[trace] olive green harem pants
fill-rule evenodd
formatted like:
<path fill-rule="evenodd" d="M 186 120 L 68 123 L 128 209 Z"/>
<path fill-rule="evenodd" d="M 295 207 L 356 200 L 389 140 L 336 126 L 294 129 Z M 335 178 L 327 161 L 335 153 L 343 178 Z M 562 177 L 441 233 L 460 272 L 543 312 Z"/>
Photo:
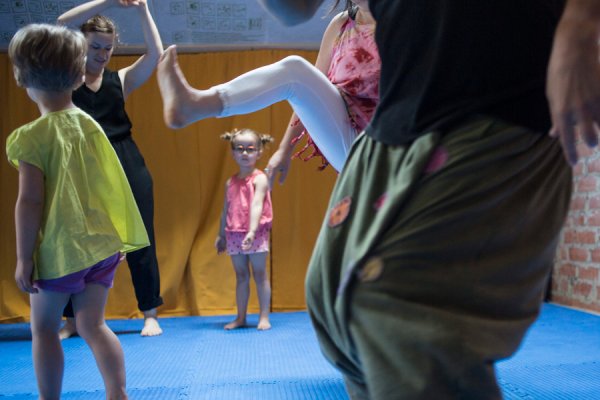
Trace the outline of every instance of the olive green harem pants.
<path fill-rule="evenodd" d="M 497 119 L 480 116 L 443 135 L 433 132 L 421 137 L 408 146 L 388 146 L 363 135 L 358 138 L 332 193 L 329 209 L 316 244 L 307 275 L 306 290 L 309 312 L 324 355 L 344 374 L 348 392 L 353 399 L 391 400 L 400 399 L 497 399 L 501 397 L 495 375 L 494 362 L 512 355 L 519 346 L 527 329 L 537 317 L 552 266 L 557 239 L 567 211 L 571 192 L 571 171 L 564 159 L 558 141 Z"/>

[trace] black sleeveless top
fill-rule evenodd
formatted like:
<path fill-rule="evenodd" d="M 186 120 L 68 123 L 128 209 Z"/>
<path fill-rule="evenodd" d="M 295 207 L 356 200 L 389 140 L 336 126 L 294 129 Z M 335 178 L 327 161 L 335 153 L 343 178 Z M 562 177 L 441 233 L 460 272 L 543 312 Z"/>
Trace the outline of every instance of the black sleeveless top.
<path fill-rule="evenodd" d="M 445 131 L 475 114 L 486 114 L 545 134 L 550 126 L 549 108 L 545 95 L 546 72 L 555 28 L 564 6 L 564 0 L 369 0 L 369 7 L 376 21 L 376 39 L 382 62 L 380 86 L 380 102 L 367 133 L 376 140 L 391 145 L 408 144 L 420 135 L 433 130 Z"/>
<path fill-rule="evenodd" d="M 74 92 L 72 98 L 75 105 L 87 113 L 100 124 L 110 141 L 116 141 L 130 136 L 132 125 L 130 120 L 125 110 L 125 105 L 121 83 L 117 72 L 109 70 L 105 68 L 103 74 L 101 86 L 97 92 L 92 91 L 84 84 Z"/>

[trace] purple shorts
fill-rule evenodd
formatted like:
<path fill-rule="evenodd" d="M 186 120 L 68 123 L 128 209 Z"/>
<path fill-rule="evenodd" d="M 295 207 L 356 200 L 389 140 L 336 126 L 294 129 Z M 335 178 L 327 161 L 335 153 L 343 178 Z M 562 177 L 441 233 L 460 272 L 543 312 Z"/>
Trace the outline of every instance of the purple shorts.
<path fill-rule="evenodd" d="M 270 243 L 269 242 L 270 231 L 268 229 L 258 230 L 251 247 L 249 250 L 242 250 L 242 244 L 243 240 L 246 236 L 247 232 L 226 232 L 226 250 L 228 255 L 247 254 L 251 254 L 264 252 L 268 252 Z"/>
<path fill-rule="evenodd" d="M 108 288 L 112 288 L 114 275 L 117 267 L 121 259 L 121 253 L 117 253 L 86 269 L 55 279 L 43 279 L 34 281 L 33 286 L 43 290 L 74 294 L 82 292 L 85 288 L 87 284 L 93 283 L 102 285 Z"/>

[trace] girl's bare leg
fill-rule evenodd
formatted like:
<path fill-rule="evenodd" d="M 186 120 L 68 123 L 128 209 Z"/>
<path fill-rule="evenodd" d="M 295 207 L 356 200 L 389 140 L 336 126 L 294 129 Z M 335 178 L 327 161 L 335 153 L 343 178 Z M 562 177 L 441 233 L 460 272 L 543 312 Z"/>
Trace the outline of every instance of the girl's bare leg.
<path fill-rule="evenodd" d="M 232 262 L 236 273 L 236 294 L 237 316 L 235 320 L 225 325 L 224 329 L 227 330 L 235 329 L 246 325 L 246 321 L 247 309 L 250 291 L 249 286 L 250 279 L 249 260 L 248 255 L 238 254 L 236 255 L 231 255 Z"/>
<path fill-rule="evenodd" d="M 259 321 L 257 329 L 260 330 L 267 330 L 271 328 L 269 318 L 271 302 L 271 290 L 269 278 L 267 274 L 266 266 L 267 252 L 262 252 L 249 255 L 258 296 L 260 309 Z"/>
<path fill-rule="evenodd" d="M 38 293 L 30 295 L 31 313 L 32 348 L 34 368 L 37 380 L 40 399 L 47 400 L 60 399 L 64 367 L 64 354 L 58 333 L 60 328 L 63 310 L 68 301 L 70 294 L 48 291 L 39 289 Z"/>
<path fill-rule="evenodd" d="M 108 288 L 99 284 L 88 284 L 83 292 L 73 295 L 73 305 L 77 327 L 79 334 L 91 348 L 104 381 L 107 399 L 127 399 L 124 355 L 119 341 L 115 334 L 109 329 L 104 320 L 104 311 L 108 293 Z"/>

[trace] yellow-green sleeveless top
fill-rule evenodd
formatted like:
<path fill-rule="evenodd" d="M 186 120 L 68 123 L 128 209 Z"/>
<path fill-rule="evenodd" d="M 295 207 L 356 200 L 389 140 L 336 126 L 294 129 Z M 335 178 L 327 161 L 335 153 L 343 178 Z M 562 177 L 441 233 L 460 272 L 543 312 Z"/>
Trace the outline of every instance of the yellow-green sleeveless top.
<path fill-rule="evenodd" d="M 6 151 L 10 163 L 18 169 L 20 160 L 38 167 L 44 173 L 45 195 L 44 208 L 35 255 L 34 279 L 55 279 L 85 269 L 119 251 L 128 252 L 145 247 L 150 243 L 145 228 L 125 174 L 115 153 L 99 124 L 78 107 L 47 114 L 15 130 L 7 139 Z"/>

